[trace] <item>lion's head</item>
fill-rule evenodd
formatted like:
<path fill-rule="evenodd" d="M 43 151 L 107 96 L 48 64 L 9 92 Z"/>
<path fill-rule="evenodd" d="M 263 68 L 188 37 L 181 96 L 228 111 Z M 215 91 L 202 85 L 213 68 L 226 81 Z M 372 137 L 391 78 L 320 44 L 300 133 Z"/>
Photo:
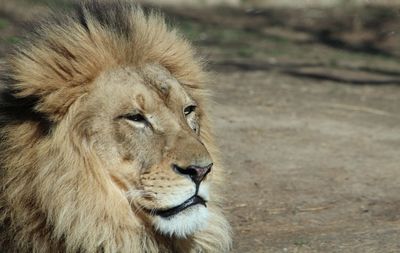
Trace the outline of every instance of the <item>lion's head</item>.
<path fill-rule="evenodd" d="M 143 211 L 159 232 L 184 238 L 205 226 L 208 220 L 209 182 L 208 175 L 213 168 L 213 160 L 200 136 L 201 126 L 201 118 L 204 114 L 194 95 L 186 89 L 164 67 L 157 65 L 146 65 L 138 69 L 128 67 L 111 70 L 104 73 L 95 80 L 92 92 L 80 101 L 79 110 L 73 117 L 77 125 L 76 129 L 82 137 L 89 140 L 93 150 L 105 166 L 112 181 L 126 196 L 135 208 Z"/>
<path fill-rule="evenodd" d="M 27 42 L 8 58 L 1 75 L 0 133 L 2 141 L 0 145 L 1 174 L 0 211 L 0 248 L 24 252 L 76 252 L 216 252 L 227 251 L 230 245 L 229 226 L 219 209 L 218 183 L 221 178 L 220 168 L 211 134 L 206 94 L 207 79 L 189 44 L 173 30 L 169 29 L 158 14 L 151 13 L 147 15 L 139 8 L 128 2 L 102 2 L 92 1 L 81 5 L 71 16 L 57 15 L 41 23 Z"/>

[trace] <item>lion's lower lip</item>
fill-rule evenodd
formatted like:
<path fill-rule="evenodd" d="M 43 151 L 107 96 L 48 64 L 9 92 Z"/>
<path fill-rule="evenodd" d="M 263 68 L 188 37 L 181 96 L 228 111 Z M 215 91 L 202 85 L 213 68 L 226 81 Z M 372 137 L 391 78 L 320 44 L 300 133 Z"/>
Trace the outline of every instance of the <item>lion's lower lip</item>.
<path fill-rule="evenodd" d="M 166 218 L 175 215 L 188 208 L 195 205 L 200 204 L 206 206 L 206 201 L 202 198 L 199 196 L 195 195 L 184 202 L 178 206 L 168 209 L 153 210 L 150 212 L 151 214 L 160 216 L 164 218 Z"/>

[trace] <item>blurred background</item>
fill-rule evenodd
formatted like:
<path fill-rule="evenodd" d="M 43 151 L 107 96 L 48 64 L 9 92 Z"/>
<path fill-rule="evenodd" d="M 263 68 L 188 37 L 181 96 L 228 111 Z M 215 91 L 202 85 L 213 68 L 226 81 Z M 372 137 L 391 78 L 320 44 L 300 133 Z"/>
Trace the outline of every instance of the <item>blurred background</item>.
<path fill-rule="evenodd" d="M 144 6 L 160 8 L 166 15 L 170 23 L 178 27 L 183 34 L 197 46 L 199 55 L 206 59 L 214 77 L 214 96 L 217 103 L 214 108 L 217 133 L 227 170 L 226 211 L 235 233 L 234 252 L 400 252 L 400 0 L 178 0 L 150 1 L 142 0 Z M 46 15 L 47 7 L 71 9 L 71 0 L 0 0 L 0 60 L 24 36 L 21 27 Z"/>

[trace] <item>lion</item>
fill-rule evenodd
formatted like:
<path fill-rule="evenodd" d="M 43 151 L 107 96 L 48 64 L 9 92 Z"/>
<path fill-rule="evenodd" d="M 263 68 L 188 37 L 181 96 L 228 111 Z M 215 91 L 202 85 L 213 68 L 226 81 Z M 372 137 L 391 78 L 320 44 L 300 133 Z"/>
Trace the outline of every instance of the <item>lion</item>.
<path fill-rule="evenodd" d="M 175 30 L 166 25 L 165 20 L 158 12 L 144 10 L 129 1 L 92 1 L 83 2 L 69 14 L 56 13 L 44 19 L 6 59 L 1 71 L 0 128 L 0 252 L 150 252 L 228 252 L 231 247 L 231 228 L 222 211 L 223 201 L 220 193 L 224 174 L 212 132 L 209 92 L 211 79 L 204 69 L 204 61 L 199 58 L 188 41 Z"/>

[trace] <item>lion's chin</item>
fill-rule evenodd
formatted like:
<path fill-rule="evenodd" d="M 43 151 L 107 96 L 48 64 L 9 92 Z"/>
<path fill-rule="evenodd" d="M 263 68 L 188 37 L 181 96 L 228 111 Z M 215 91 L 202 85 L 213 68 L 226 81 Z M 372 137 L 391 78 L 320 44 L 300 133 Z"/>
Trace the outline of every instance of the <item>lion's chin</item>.
<path fill-rule="evenodd" d="M 201 205 L 195 205 L 175 215 L 169 217 L 153 216 L 153 224 L 156 230 L 162 234 L 170 236 L 175 236 L 181 238 L 185 238 L 191 235 L 205 227 L 208 221 L 209 211 L 205 206 Z"/>

